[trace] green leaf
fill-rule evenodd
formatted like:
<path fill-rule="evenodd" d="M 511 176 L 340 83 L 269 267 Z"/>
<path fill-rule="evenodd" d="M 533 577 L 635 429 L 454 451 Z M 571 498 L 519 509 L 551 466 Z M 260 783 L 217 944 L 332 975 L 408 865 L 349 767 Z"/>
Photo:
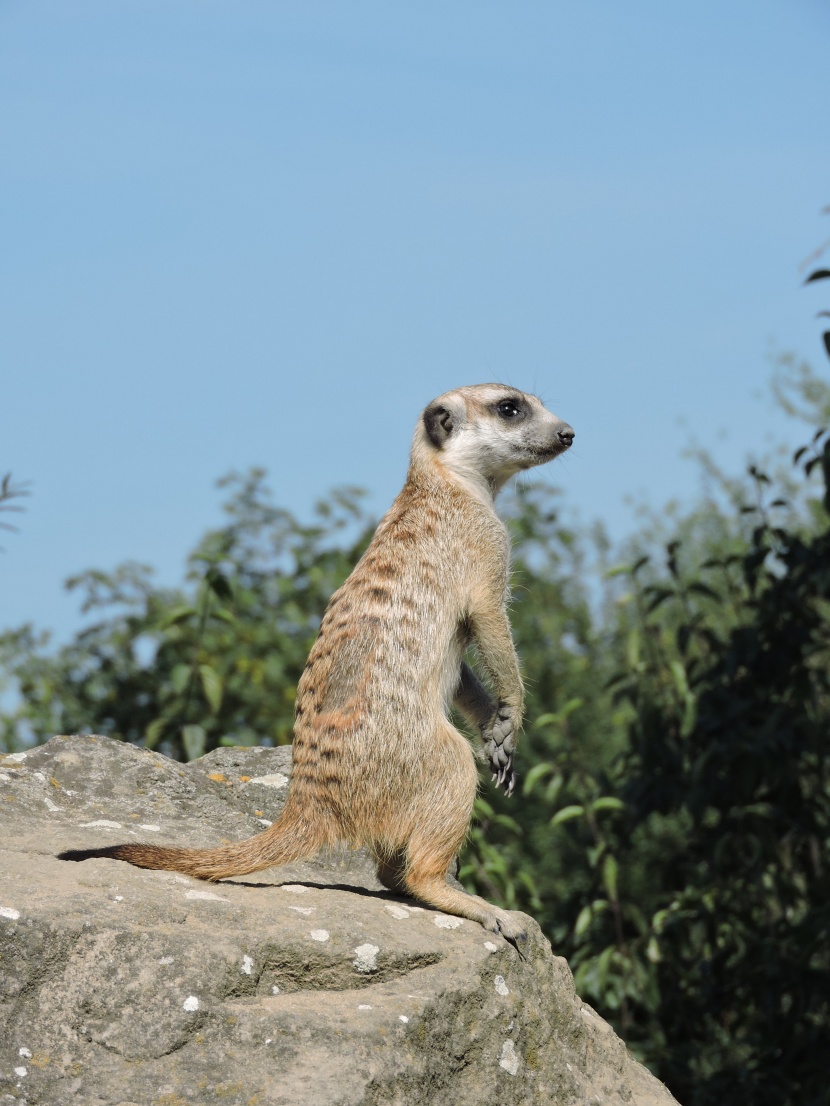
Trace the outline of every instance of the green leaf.
<path fill-rule="evenodd" d="M 181 731 L 182 740 L 184 748 L 188 761 L 196 760 L 205 753 L 206 735 L 204 729 L 198 725 L 185 725 Z"/>
<path fill-rule="evenodd" d="M 534 728 L 541 729 L 552 723 L 558 723 L 560 720 L 560 714 L 548 712 L 540 715 L 535 719 Z"/>
<path fill-rule="evenodd" d="M 149 749 L 154 749 L 160 739 L 167 724 L 166 718 L 158 718 L 149 724 L 145 732 L 144 739 L 144 746 Z"/>
<path fill-rule="evenodd" d="M 216 569 L 210 569 L 206 575 L 206 581 L 209 587 L 220 600 L 229 601 L 233 601 L 233 590 L 229 581 L 225 575 Z"/>
<path fill-rule="evenodd" d="M 536 783 L 548 775 L 555 773 L 557 771 L 556 766 L 550 763 L 543 762 L 535 765 L 528 771 L 524 779 L 523 788 L 523 792 L 526 796 L 531 793 Z"/>
<path fill-rule="evenodd" d="M 199 664 L 199 672 L 205 697 L 213 713 L 217 714 L 222 704 L 223 690 L 221 678 L 212 666 L 205 664 Z"/>
<path fill-rule="evenodd" d="M 673 589 L 657 587 L 650 587 L 645 590 L 650 597 L 646 608 L 649 613 L 654 611 L 668 599 L 674 597 L 675 593 Z"/>
<path fill-rule="evenodd" d="M 617 897 L 617 885 L 618 867 L 616 859 L 609 854 L 605 858 L 603 863 L 602 874 L 603 884 L 610 900 L 616 901 Z"/>
<path fill-rule="evenodd" d="M 167 613 L 162 619 L 159 624 L 160 629 L 167 629 L 188 619 L 197 615 L 197 611 L 194 607 L 187 605 L 179 605 Z"/>
<path fill-rule="evenodd" d="M 631 566 L 627 563 L 620 563 L 606 570 L 603 575 L 608 579 L 621 575 L 627 575 L 631 573 Z"/>
<path fill-rule="evenodd" d="M 224 608 L 219 608 L 210 611 L 209 617 L 212 619 L 219 620 L 229 624 L 236 624 L 237 620 L 235 615 L 231 612 Z"/>
<path fill-rule="evenodd" d="M 669 667 L 674 678 L 675 685 L 678 691 L 684 700 L 690 698 L 690 692 L 686 672 L 681 663 L 676 660 L 672 660 Z"/>
<path fill-rule="evenodd" d="M 544 791 L 544 796 L 547 802 L 553 805 L 564 783 L 564 777 L 560 774 L 551 778 Z"/>
<path fill-rule="evenodd" d="M 698 581 L 694 581 L 689 586 L 688 590 L 715 600 L 720 600 L 720 596 L 710 587 L 703 583 Z"/>
<path fill-rule="evenodd" d="M 607 946 L 597 958 L 596 963 L 596 972 L 600 988 L 604 991 L 608 985 L 608 980 L 611 968 L 612 960 L 617 950 L 614 946 Z"/>
<path fill-rule="evenodd" d="M 574 933 L 575 937 L 580 937 L 586 932 L 590 925 L 593 917 L 591 906 L 584 906 L 580 912 L 574 926 Z"/>
<path fill-rule="evenodd" d="M 654 932 L 658 934 L 662 932 L 665 920 L 669 913 L 669 908 L 656 911 L 652 918 L 652 928 Z"/>
<path fill-rule="evenodd" d="M 638 629 L 632 629 L 627 636 L 625 645 L 626 657 L 627 662 L 630 668 L 637 669 L 640 663 L 640 634 Z"/>
<path fill-rule="evenodd" d="M 494 817 L 494 824 L 508 828 L 515 833 L 520 834 L 522 830 L 519 824 L 509 815 L 499 814 Z"/>
<path fill-rule="evenodd" d="M 623 810 L 625 804 L 618 798 L 610 796 L 606 796 L 595 800 L 592 805 L 592 811 L 597 812 L 605 810 Z"/>
<path fill-rule="evenodd" d="M 550 819 L 550 825 L 557 825 L 574 819 L 580 817 L 584 814 L 584 806 L 576 804 L 562 808 Z"/>
<path fill-rule="evenodd" d="M 192 676 L 192 667 L 188 664 L 181 663 L 174 666 L 170 674 L 170 680 L 173 687 L 176 692 L 181 695 L 187 686 Z"/>

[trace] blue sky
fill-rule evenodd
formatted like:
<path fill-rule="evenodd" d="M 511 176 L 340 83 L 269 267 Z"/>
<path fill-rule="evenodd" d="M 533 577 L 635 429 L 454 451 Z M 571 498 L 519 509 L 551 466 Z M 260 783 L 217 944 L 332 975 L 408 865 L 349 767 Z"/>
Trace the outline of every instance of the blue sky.
<path fill-rule="evenodd" d="M 363 485 L 380 514 L 402 483 L 412 426 L 430 398 L 459 384 L 498 379 L 538 393 L 577 430 L 573 453 L 546 473 L 585 520 L 602 519 L 617 538 L 635 527 L 631 498 L 692 500 L 698 475 L 680 453 L 692 434 L 734 470 L 771 440 L 801 441 L 766 398 L 770 351 L 795 351 L 823 370 L 818 311 L 822 288 L 803 289 L 798 265 L 830 232 L 830 144 L 828 140 L 830 5 L 824 0 L 735 0 L 731 3 L 491 2 L 422 3 L 144 0 L 0 1 L 0 470 L 32 483 L 32 497 L 0 560 L 0 627 L 33 621 L 65 638 L 82 620 L 62 580 L 87 567 L 109 568 L 127 558 L 153 564 L 164 583 L 179 580 L 187 551 L 220 514 L 215 480 L 229 470 L 265 465 L 280 502 L 302 515 L 334 484 Z"/>

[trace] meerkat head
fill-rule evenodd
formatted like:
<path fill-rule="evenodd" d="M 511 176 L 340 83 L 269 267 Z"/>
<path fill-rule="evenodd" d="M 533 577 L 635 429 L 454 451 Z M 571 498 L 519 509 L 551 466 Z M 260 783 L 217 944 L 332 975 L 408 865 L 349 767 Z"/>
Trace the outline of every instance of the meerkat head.
<path fill-rule="evenodd" d="M 538 398 L 503 385 L 486 384 L 459 388 L 440 396 L 425 408 L 415 436 L 413 455 L 438 459 L 442 465 L 461 478 L 485 484 L 494 495 L 513 474 L 551 460 L 569 448 L 574 438 L 574 431 L 569 425 L 545 409 Z"/>

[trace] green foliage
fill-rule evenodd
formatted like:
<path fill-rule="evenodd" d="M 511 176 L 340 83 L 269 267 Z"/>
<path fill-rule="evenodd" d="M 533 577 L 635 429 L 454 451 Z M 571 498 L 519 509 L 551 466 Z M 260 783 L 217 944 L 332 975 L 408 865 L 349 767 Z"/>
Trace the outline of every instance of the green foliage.
<path fill-rule="evenodd" d="M 823 1050 L 830 1042 L 830 955 L 827 944 L 830 894 L 826 857 L 830 830 L 827 739 L 830 722 L 830 438 L 820 432 L 794 457 L 807 487 L 800 514 L 775 490 L 768 475 L 754 467 L 733 515 L 711 502 L 675 526 L 659 560 L 653 545 L 607 575 L 615 590 L 567 667 L 558 666 L 559 691 L 548 689 L 528 735 L 521 837 L 491 819 L 486 844 L 472 839 L 474 850 L 499 851 L 532 880 L 529 895 L 515 879 L 519 903 L 527 909 L 541 902 L 545 927 L 574 970 L 579 992 L 599 1007 L 685 1104 L 824 1102 Z M 523 655 L 538 664 L 535 603 L 515 617 Z M 587 658 L 588 684 L 580 680 L 578 657 Z M 817 498 L 813 478 L 820 472 L 824 488 Z"/>
<path fill-rule="evenodd" d="M 6 513 L 11 512 L 20 512 L 24 509 L 18 504 L 14 504 L 10 501 L 28 496 L 29 492 L 27 484 L 13 484 L 11 473 L 7 473 L 0 480 L 0 512 Z M 12 532 L 17 529 L 6 521 L 0 521 L 0 529 Z"/>
<path fill-rule="evenodd" d="M 286 743 L 292 739 L 294 692 L 329 596 L 346 577 L 364 548 L 370 529 L 356 490 L 339 491 L 317 507 L 315 522 L 307 526 L 274 504 L 261 470 L 231 477 L 221 483 L 232 491 L 226 505 L 227 525 L 207 534 L 190 557 L 185 584 L 179 589 L 156 588 L 148 568 L 128 563 L 109 574 L 92 570 L 70 580 L 68 586 L 83 593 L 83 611 L 103 616 L 53 655 L 46 651 L 47 639 L 27 627 L 0 635 L 0 670 L 21 695 L 18 708 L 0 716 L 0 740 L 6 749 L 48 739 L 53 733 L 98 732 L 159 749 L 179 759 L 192 759 L 221 744 Z"/>
<path fill-rule="evenodd" d="M 747 480 L 728 479 L 703 458 L 710 492 L 691 512 L 648 519 L 622 558 L 611 563 L 607 540 L 563 526 L 555 490 L 541 486 L 519 489 L 510 522 L 516 551 L 512 619 L 528 690 L 528 723 L 519 751 L 520 793 L 509 800 L 485 785 L 461 865 L 461 880 L 490 899 L 533 913 L 574 971 L 579 992 L 601 1010 L 687 1106 L 743 1101 L 772 1106 L 824 1101 L 823 1049 L 830 1043 L 830 874 L 827 861 L 830 826 L 827 738 L 830 718 L 830 439 L 820 430 L 796 457 L 796 477 L 751 469 Z M 363 551 L 370 529 L 355 492 L 336 492 L 308 526 L 274 505 L 261 472 L 228 479 L 227 524 L 205 536 L 189 560 L 186 581 L 176 590 L 157 587 L 148 569 L 128 564 L 110 573 L 88 572 L 70 581 L 97 620 L 63 648 L 50 653 L 47 638 L 26 627 L 0 635 L 0 673 L 19 693 L 19 706 L 0 716 L 0 740 L 8 750 L 64 732 L 98 731 L 191 759 L 220 744 L 281 743 L 291 739 L 294 691 L 326 602 Z M 801 389 L 808 403 L 823 403 L 821 388 Z"/>
<path fill-rule="evenodd" d="M 812 283 L 818 281 L 830 280 L 830 269 L 826 268 L 818 268 L 810 273 L 805 280 L 805 284 Z M 830 358 L 830 330 L 823 332 L 823 341 L 826 353 Z M 820 317 L 830 317 L 830 311 L 825 310 L 818 313 Z M 820 256 L 827 247 L 826 243 L 814 256 Z M 828 213 L 829 209 L 825 207 L 825 213 Z"/>

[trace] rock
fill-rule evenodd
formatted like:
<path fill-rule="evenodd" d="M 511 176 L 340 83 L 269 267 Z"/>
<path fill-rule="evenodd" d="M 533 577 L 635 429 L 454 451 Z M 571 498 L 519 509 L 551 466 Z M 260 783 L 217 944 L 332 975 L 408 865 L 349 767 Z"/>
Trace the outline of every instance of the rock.
<path fill-rule="evenodd" d="M 608 1025 L 575 995 L 571 974 L 533 922 L 525 961 L 507 942 L 469 921 L 448 917 L 381 889 L 368 855 L 344 852 L 214 885 L 101 858 L 73 864 L 56 858 L 59 851 L 134 840 L 201 846 L 246 838 L 279 815 L 290 771 L 290 749 L 220 749 L 186 766 L 106 737 L 58 737 L 35 749 L 0 760 L 0 1101 L 36 1106 L 178 1106 L 220 1103 L 253 1106 L 444 1106 L 596 1103 L 665 1106 L 675 1101 L 659 1082 L 631 1058 Z"/>

